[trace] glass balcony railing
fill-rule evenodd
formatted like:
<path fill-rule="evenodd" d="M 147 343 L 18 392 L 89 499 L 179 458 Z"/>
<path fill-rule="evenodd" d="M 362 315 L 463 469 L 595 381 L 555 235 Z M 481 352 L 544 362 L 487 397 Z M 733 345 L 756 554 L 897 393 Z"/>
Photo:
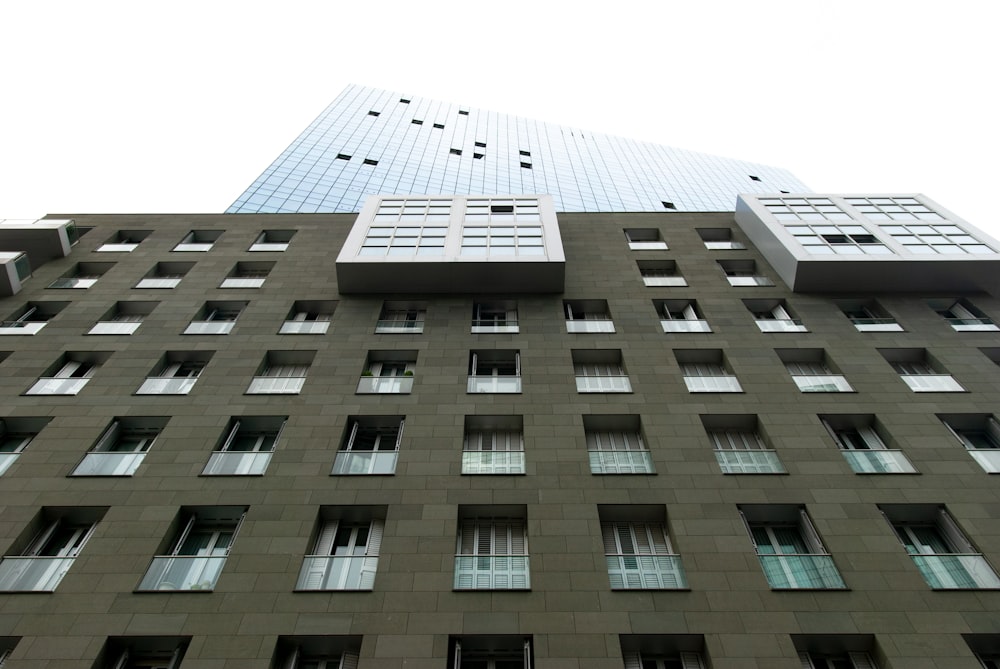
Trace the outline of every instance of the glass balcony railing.
<path fill-rule="evenodd" d="M 128 322 L 109 321 L 105 322 L 98 322 L 88 331 L 87 335 L 132 335 L 139 327 L 142 322 Z"/>
<path fill-rule="evenodd" d="M 717 461 L 723 473 L 728 474 L 779 474 L 786 472 L 775 451 L 771 450 L 737 451 L 717 451 L 715 453 Z"/>
<path fill-rule="evenodd" d="M 630 241 L 628 244 L 630 250 L 668 250 L 668 245 L 662 241 Z"/>
<path fill-rule="evenodd" d="M 860 474 L 883 474 L 906 473 L 916 473 L 915 469 L 902 452 L 898 450 L 846 450 L 842 452 L 853 471 Z"/>
<path fill-rule="evenodd" d="M 991 319 L 985 318 L 973 318 L 969 319 L 957 318 L 948 318 L 947 320 L 953 329 L 960 332 L 971 331 L 996 331 L 1000 330 L 996 324 Z"/>
<path fill-rule="evenodd" d="M 796 319 L 757 319 L 755 322 L 761 332 L 809 332 L 803 323 Z"/>
<path fill-rule="evenodd" d="M 650 452 L 643 450 L 636 450 L 630 451 L 588 450 L 591 473 L 597 474 L 650 474 L 654 472 Z"/>
<path fill-rule="evenodd" d="M 378 320 L 376 324 L 375 333 L 380 334 L 421 334 L 424 330 L 424 321 L 390 320 Z"/>
<path fill-rule="evenodd" d="M 612 590 L 633 589 L 683 589 L 688 587 L 679 555 L 646 555 L 626 554 L 610 555 L 605 556 Z"/>
<path fill-rule="evenodd" d="M 934 589 L 1000 589 L 1000 579 L 982 555 L 976 554 L 912 554 L 911 557 L 930 587 Z"/>
<path fill-rule="evenodd" d="M 529 559 L 527 555 L 485 555 L 479 556 L 457 555 L 455 561 L 454 590 L 525 590 L 530 589 Z"/>
<path fill-rule="evenodd" d="M 685 287 L 688 285 L 686 279 L 680 276 L 643 276 L 642 278 L 645 286 L 650 287 Z"/>
<path fill-rule="evenodd" d="M 855 392 L 844 376 L 839 375 L 827 374 L 825 375 L 792 375 L 793 380 L 801 392 Z"/>
<path fill-rule="evenodd" d="M 275 242 L 255 242 L 248 250 L 252 252 L 283 252 L 287 250 L 289 243 Z"/>
<path fill-rule="evenodd" d="M 100 246 L 97 250 L 99 252 L 130 252 L 134 250 L 138 247 L 138 243 L 124 242 L 118 243 L 107 243 Z"/>
<path fill-rule="evenodd" d="M 467 393 L 519 393 L 522 391 L 521 378 L 517 376 L 468 376 Z"/>
<path fill-rule="evenodd" d="M 913 392 L 963 392 L 966 390 L 950 375 L 910 375 L 904 374 L 900 376 Z"/>
<path fill-rule="evenodd" d="M 265 282 L 265 278 L 261 277 L 226 277 L 220 285 L 220 288 L 229 289 L 259 288 L 263 286 Z"/>
<path fill-rule="evenodd" d="M 318 591 L 343 590 L 372 590 L 378 563 L 378 556 L 321 556 L 311 555 L 305 556 L 296 585 L 295 590 Z"/>
<path fill-rule="evenodd" d="M 2 476 L 17 459 L 20 453 L 0 453 L 0 476 Z"/>
<path fill-rule="evenodd" d="M 989 473 L 1000 473 L 1000 449 L 982 449 L 974 450 L 970 449 L 968 452 L 973 459 L 981 466 L 983 470 Z"/>
<path fill-rule="evenodd" d="M 389 475 L 394 474 L 398 455 L 397 451 L 338 451 L 331 475 Z"/>
<path fill-rule="evenodd" d="M 602 320 L 566 320 L 567 333 L 614 333 L 615 329 L 613 321 L 609 319 Z"/>
<path fill-rule="evenodd" d="M 142 279 L 136 284 L 135 288 L 168 289 L 176 288 L 181 283 L 181 278 L 177 277 L 152 277 Z"/>
<path fill-rule="evenodd" d="M 581 393 L 628 393 L 633 391 L 628 376 L 621 375 L 619 376 L 576 376 L 576 383 L 577 391 Z"/>
<path fill-rule="evenodd" d="M 176 245 L 172 250 L 176 252 L 207 252 L 211 250 L 214 244 L 214 243 L 183 242 Z"/>
<path fill-rule="evenodd" d="M 284 321 L 279 330 L 279 334 L 324 334 L 328 331 L 329 325 L 329 321 L 317 321 Z"/>
<path fill-rule="evenodd" d="M 525 474 L 525 455 L 523 451 L 462 451 L 462 474 Z"/>
<path fill-rule="evenodd" d="M 707 250 L 745 250 L 745 245 L 741 242 L 726 240 L 712 240 L 703 242 Z"/>
<path fill-rule="evenodd" d="M 22 253 L 15 258 L 14 263 L 14 267 L 16 275 L 19 281 L 23 282 L 32 276 L 32 272 L 29 257 L 25 254 Z"/>
<path fill-rule="evenodd" d="M 271 458 L 272 452 L 213 452 L 201 475 L 228 476 L 235 476 L 244 475 L 251 476 L 264 474 Z"/>
<path fill-rule="evenodd" d="M 412 376 L 381 377 L 369 376 L 362 376 L 359 380 L 357 391 L 358 394 L 408 394 L 412 392 L 413 380 Z"/>
<path fill-rule="evenodd" d="M 234 327 L 236 321 L 191 321 L 182 334 L 189 335 L 225 335 L 230 333 Z"/>
<path fill-rule="evenodd" d="M 742 392 L 742 388 L 738 380 L 735 376 L 727 376 L 697 377 L 685 376 L 684 379 L 688 391 L 693 393 L 706 392 Z"/>
<path fill-rule="evenodd" d="M 86 454 L 84 458 L 73 472 L 73 476 L 132 476 L 145 457 L 145 452 L 126 453 L 110 452 L 91 452 Z"/>
<path fill-rule="evenodd" d="M 758 554 L 763 570 L 772 589 L 846 589 L 846 585 L 842 579 L 830 555 L 824 554 Z"/>
<path fill-rule="evenodd" d="M 519 333 L 519 326 L 518 321 L 509 319 L 505 321 L 489 320 L 473 320 L 471 326 L 471 333 L 476 334 L 514 334 Z"/>
<path fill-rule="evenodd" d="M 56 280 L 49 285 L 48 288 L 67 289 L 86 289 L 91 287 L 97 283 L 98 277 L 65 277 Z"/>
<path fill-rule="evenodd" d="M 154 394 L 171 395 L 184 395 L 189 394 L 197 381 L 197 377 L 150 377 L 144 381 L 136 392 L 137 395 L 150 395 Z"/>
<path fill-rule="evenodd" d="M 703 320 L 660 320 L 664 333 L 708 333 L 713 332 L 707 321 Z"/>
<path fill-rule="evenodd" d="M 26 391 L 25 395 L 77 395 L 86 385 L 90 379 L 86 378 L 48 378 L 42 377 L 33 386 Z"/>
<path fill-rule="evenodd" d="M 253 378 L 245 394 L 296 394 L 300 393 L 304 385 L 305 377 L 276 377 L 261 376 Z"/>
<path fill-rule="evenodd" d="M 773 281 L 766 277 L 760 276 L 726 276 L 730 285 L 735 287 L 758 286 L 772 286 L 774 285 Z"/>
<path fill-rule="evenodd" d="M 0 561 L 0 591 L 9 592 L 53 592 L 74 562 L 75 557 L 25 556 L 7 556 Z"/>
<path fill-rule="evenodd" d="M 226 556 L 193 556 L 172 555 L 168 556 L 155 556 L 136 590 L 143 591 L 213 591 L 226 561 Z"/>
<path fill-rule="evenodd" d="M 0 323 L 0 335 L 33 335 L 40 331 L 46 324 L 46 322 L 18 321 L 4 321 Z"/>
<path fill-rule="evenodd" d="M 893 318 L 851 318 L 851 320 L 857 330 L 861 332 L 903 332 L 902 326 Z"/>

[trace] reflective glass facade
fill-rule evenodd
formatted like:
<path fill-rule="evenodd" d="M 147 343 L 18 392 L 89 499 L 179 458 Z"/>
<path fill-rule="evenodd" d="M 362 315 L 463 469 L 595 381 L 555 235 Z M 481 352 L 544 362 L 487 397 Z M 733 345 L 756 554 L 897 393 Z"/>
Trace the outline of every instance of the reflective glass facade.
<path fill-rule="evenodd" d="M 348 86 L 228 209 L 226 213 L 358 212 L 368 196 L 378 194 L 450 194 L 551 193 L 557 212 L 731 211 L 737 193 L 808 192 L 807 188 L 786 170 L 597 133 L 360 86 Z"/>

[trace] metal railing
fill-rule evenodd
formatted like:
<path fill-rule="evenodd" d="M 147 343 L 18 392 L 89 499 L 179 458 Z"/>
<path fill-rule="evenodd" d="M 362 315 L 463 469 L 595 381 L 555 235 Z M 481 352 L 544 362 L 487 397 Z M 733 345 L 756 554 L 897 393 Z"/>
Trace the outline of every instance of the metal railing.
<path fill-rule="evenodd" d="M 934 589 L 1000 589 L 1000 580 L 982 554 L 959 554 L 912 554 L 911 557 L 930 587 Z"/>
<path fill-rule="evenodd" d="M 894 318 L 851 318 L 851 320 L 857 330 L 863 332 L 899 332 L 904 331 L 902 327 Z"/>
<path fill-rule="evenodd" d="M 398 455 L 397 451 L 339 451 L 336 456 L 332 472 L 333 475 L 389 475 L 394 474 Z"/>
<path fill-rule="evenodd" d="M 742 392 L 742 388 L 738 380 L 735 376 L 700 376 L 696 377 L 690 376 L 685 376 L 684 380 L 688 391 L 693 393 L 704 392 Z"/>
<path fill-rule="evenodd" d="M 525 453 L 521 451 L 462 451 L 462 474 L 525 474 Z"/>
<path fill-rule="evenodd" d="M 521 378 L 517 376 L 477 376 L 472 375 L 468 376 L 467 393 L 518 393 L 522 392 Z"/>
<path fill-rule="evenodd" d="M 189 335 L 225 335 L 230 333 L 235 325 L 235 321 L 191 321 L 182 334 Z"/>
<path fill-rule="evenodd" d="M 758 327 L 761 332 L 807 332 L 807 329 L 800 320 L 794 319 L 756 319 L 755 321 Z"/>
<path fill-rule="evenodd" d="M 632 392 L 632 388 L 630 382 L 629 377 L 625 375 L 617 375 L 615 376 L 576 376 L 576 383 L 577 391 L 581 393 L 610 393 L 621 392 L 625 393 Z"/>
<path fill-rule="evenodd" d="M 20 321 L 4 321 L 0 323 L 0 335 L 34 335 L 46 325 L 46 322 Z"/>
<path fill-rule="evenodd" d="M 965 389 L 950 375 L 945 374 L 941 375 L 914 375 L 904 374 L 900 377 L 910 388 L 913 392 L 964 392 Z"/>
<path fill-rule="evenodd" d="M 600 320 L 566 320 L 567 333 L 614 333 L 615 329 L 614 322 L 610 319 L 604 319 Z"/>
<path fill-rule="evenodd" d="M 388 377 L 362 376 L 359 380 L 357 391 L 358 394 L 408 394 L 412 392 L 413 381 L 413 377 L 402 376 Z"/>
<path fill-rule="evenodd" d="M 132 335 L 139 327 L 142 322 L 133 322 L 103 321 L 95 324 L 87 334 L 92 335 Z"/>
<path fill-rule="evenodd" d="M 279 334 L 324 334 L 328 331 L 329 325 L 329 321 L 284 321 L 279 330 Z"/>
<path fill-rule="evenodd" d="M 75 557 L 27 556 L 7 556 L 0 561 L 0 591 L 11 592 L 53 592 L 74 562 Z"/>
<path fill-rule="evenodd" d="M 376 324 L 375 333 L 380 334 L 416 334 L 423 333 L 424 329 L 424 321 L 388 320 L 378 320 Z"/>
<path fill-rule="evenodd" d="M 955 331 L 996 331 L 1000 329 L 990 318 L 973 318 L 969 319 L 957 318 L 946 319 Z"/>
<path fill-rule="evenodd" d="M 96 277 L 64 277 L 54 281 L 47 287 L 62 289 L 86 289 L 95 285 L 98 280 Z"/>
<path fill-rule="evenodd" d="M 530 580 L 529 559 L 527 555 L 456 555 L 455 559 L 454 590 L 523 590 L 530 589 Z"/>
<path fill-rule="evenodd" d="M 915 469 L 902 452 L 898 450 L 843 450 L 843 455 L 855 473 L 873 474 L 892 473 L 916 473 Z"/>
<path fill-rule="evenodd" d="M 685 287 L 688 285 L 686 279 L 681 276 L 644 276 L 642 278 L 645 286 L 650 287 Z"/>
<path fill-rule="evenodd" d="M 144 452 L 125 453 L 107 452 L 91 452 L 86 454 L 84 458 L 73 472 L 73 476 L 131 476 L 142 462 L 145 456 Z"/>
<path fill-rule="evenodd" d="M 983 470 L 989 473 L 1000 473 L 1000 449 L 969 449 L 970 456 L 981 466 Z"/>
<path fill-rule="evenodd" d="M 263 286 L 265 282 L 265 278 L 261 277 L 226 277 L 220 285 L 220 288 L 229 289 L 234 288 L 238 289 L 245 288 L 259 288 Z"/>
<path fill-rule="evenodd" d="M 471 333 L 476 334 L 514 334 L 519 333 L 519 325 L 517 321 L 508 319 L 508 320 L 501 322 L 493 320 L 473 320 L 471 324 Z"/>
<path fill-rule="evenodd" d="M 802 392 L 853 392 L 854 390 L 843 375 L 827 374 L 825 375 L 793 375 L 792 377 L 798 388 Z"/>
<path fill-rule="evenodd" d="M 137 590 L 142 591 L 212 591 L 226 562 L 226 556 L 195 556 L 163 555 L 154 557 Z"/>
<path fill-rule="evenodd" d="M 629 589 L 687 589 L 687 583 L 679 555 L 673 554 L 664 555 L 606 554 L 606 561 L 612 590 Z"/>
<path fill-rule="evenodd" d="M 304 385 L 306 377 L 281 377 L 259 376 L 253 378 L 246 392 L 248 394 L 296 394 L 300 393 Z"/>
<path fill-rule="evenodd" d="M 660 320 L 664 333 L 711 333 L 711 328 L 706 320 L 690 320 L 673 319 L 669 320 Z"/>
<path fill-rule="evenodd" d="M 176 287 L 181 283 L 181 278 L 175 277 L 150 277 L 141 279 L 136 285 L 135 288 L 160 289 L 171 289 Z"/>
<path fill-rule="evenodd" d="M 192 390 L 197 380 L 197 377 L 149 377 L 144 381 L 136 392 L 137 395 L 163 394 L 166 395 L 186 395 Z"/>
<path fill-rule="evenodd" d="M 202 474 L 207 475 L 225 476 L 238 475 L 263 475 L 267 469 L 272 453 L 268 452 L 242 452 L 228 451 L 226 452 L 213 452 Z"/>
<path fill-rule="evenodd" d="M 86 385 L 90 379 L 88 378 L 68 378 L 42 377 L 30 388 L 26 391 L 25 395 L 77 395 Z"/>
<path fill-rule="evenodd" d="M 758 554 L 763 570 L 772 589 L 846 589 L 846 585 L 839 573 L 830 554 Z"/>
<path fill-rule="evenodd" d="M 717 461 L 723 473 L 728 474 L 776 474 L 785 473 L 785 470 L 775 451 L 769 450 L 723 451 L 716 450 L 715 453 Z"/>
<path fill-rule="evenodd" d="M 773 286 L 774 284 L 772 280 L 766 277 L 760 276 L 726 276 L 730 285 L 735 287 L 756 286 Z"/>
<path fill-rule="evenodd" d="M 654 472 L 650 452 L 643 450 L 621 450 L 617 451 L 607 450 L 588 450 L 591 473 L 599 474 L 648 474 Z"/>

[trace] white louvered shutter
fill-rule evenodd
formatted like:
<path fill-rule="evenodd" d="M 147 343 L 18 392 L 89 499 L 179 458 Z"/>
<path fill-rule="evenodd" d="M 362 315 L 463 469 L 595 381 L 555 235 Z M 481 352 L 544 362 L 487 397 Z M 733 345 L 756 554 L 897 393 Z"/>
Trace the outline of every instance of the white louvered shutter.
<path fill-rule="evenodd" d="M 103 452 L 112 450 L 114 446 L 118 441 L 121 434 L 121 422 L 115 419 L 100 437 L 93 450 L 96 452 Z"/>
<path fill-rule="evenodd" d="M 345 651 L 342 656 L 340 664 L 340 669 L 357 669 L 359 661 L 359 654 L 354 651 Z"/>
<path fill-rule="evenodd" d="M 359 588 L 363 590 L 368 590 L 373 588 L 376 573 L 378 564 L 378 557 L 384 529 L 384 522 L 380 519 L 373 519 L 370 525 L 368 539 L 365 552 L 365 556 L 362 559 L 362 564 L 360 572 L 360 583 Z"/>
<path fill-rule="evenodd" d="M 297 669 L 300 655 L 300 649 L 297 645 L 288 656 L 283 664 L 281 669 Z"/>
<path fill-rule="evenodd" d="M 303 581 L 301 589 L 308 590 L 317 590 L 322 589 L 331 565 L 331 560 L 314 559 L 309 561 L 309 569 Z M 326 557 L 331 556 L 338 526 L 338 522 L 334 520 L 323 521 L 323 523 L 319 530 L 313 551 L 313 555 Z"/>
<path fill-rule="evenodd" d="M 704 664 L 700 653 L 694 652 L 682 652 L 679 654 L 681 662 L 682 669 L 704 669 Z"/>
<path fill-rule="evenodd" d="M 631 652 L 627 652 L 623 654 L 624 665 L 624 669 L 642 669 L 641 664 L 641 657 L 639 653 L 633 651 Z"/>
<path fill-rule="evenodd" d="M 848 656 L 852 664 L 854 669 L 877 669 L 877 666 L 867 652 L 849 652 Z"/>
<path fill-rule="evenodd" d="M 814 665 L 807 652 L 800 652 L 799 657 L 802 665 L 802 669 L 815 669 Z"/>
<path fill-rule="evenodd" d="M 799 515 L 800 519 L 799 528 L 803 538 L 810 552 L 822 554 L 826 552 L 819 536 L 812 524 L 805 510 L 800 510 Z"/>

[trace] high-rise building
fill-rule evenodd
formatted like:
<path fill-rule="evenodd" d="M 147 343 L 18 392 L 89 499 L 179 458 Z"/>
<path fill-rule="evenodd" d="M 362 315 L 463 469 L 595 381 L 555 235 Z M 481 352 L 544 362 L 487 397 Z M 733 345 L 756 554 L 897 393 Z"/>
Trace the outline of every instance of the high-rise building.
<path fill-rule="evenodd" d="M 731 198 L 721 211 L 576 211 L 545 192 L 381 193 L 338 213 L 54 215 L 36 222 L 0 221 L 0 596 L 0 661 L 6 669 L 679 669 L 994 669 L 1000 662 L 1000 426 L 999 243 L 922 195 L 743 192 L 730 184 L 701 191 Z"/>

